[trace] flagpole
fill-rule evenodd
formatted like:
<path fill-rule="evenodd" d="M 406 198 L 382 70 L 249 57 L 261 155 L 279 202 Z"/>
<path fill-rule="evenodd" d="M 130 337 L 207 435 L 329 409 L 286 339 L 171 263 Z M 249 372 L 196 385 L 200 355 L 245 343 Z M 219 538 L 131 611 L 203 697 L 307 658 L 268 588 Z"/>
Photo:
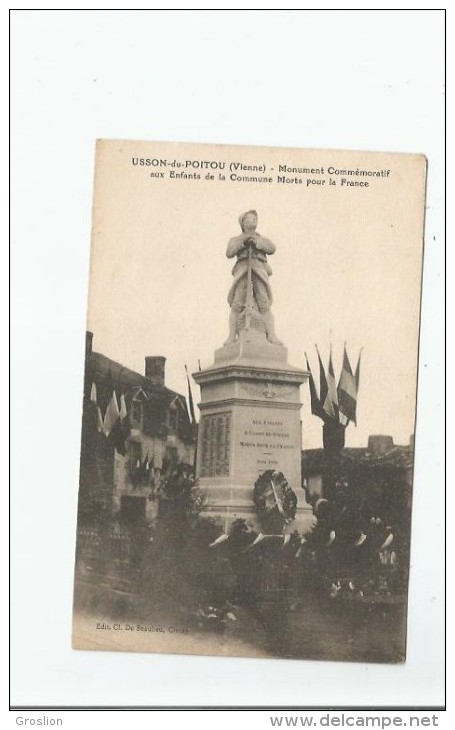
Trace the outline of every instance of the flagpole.
<path fill-rule="evenodd" d="M 360 365 L 362 352 L 364 348 L 363 345 L 360 349 L 356 369 L 354 376 L 356 387 L 356 405 L 357 407 L 358 394 L 359 390 L 360 372 Z M 356 415 L 355 425 L 357 428 L 357 412 Z"/>
<path fill-rule="evenodd" d="M 184 365 L 186 373 L 188 388 L 188 395 L 190 411 L 191 432 L 193 438 L 195 432 L 197 423 L 195 415 L 194 406 L 189 375 L 188 369 L 186 364 Z M 196 473 L 197 455 L 197 435 L 196 437 L 195 448 L 194 452 L 193 463 L 194 472 Z"/>

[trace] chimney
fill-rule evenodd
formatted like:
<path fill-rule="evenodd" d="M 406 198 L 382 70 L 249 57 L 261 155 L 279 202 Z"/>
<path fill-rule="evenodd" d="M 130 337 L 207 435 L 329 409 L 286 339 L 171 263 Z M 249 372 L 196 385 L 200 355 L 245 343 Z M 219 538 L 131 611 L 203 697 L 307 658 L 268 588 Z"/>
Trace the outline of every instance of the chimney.
<path fill-rule="evenodd" d="M 145 376 L 149 379 L 156 385 L 165 386 L 165 366 L 166 358 L 161 356 L 149 356 L 145 358 Z"/>
<path fill-rule="evenodd" d="M 394 448 L 394 442 L 392 437 L 387 435 L 370 435 L 368 440 L 368 444 L 367 451 L 371 454 L 375 456 L 383 455 L 389 451 Z"/>
<path fill-rule="evenodd" d="M 85 355 L 86 361 L 87 363 L 92 353 L 93 332 L 87 331 L 86 330 L 85 349 Z"/>

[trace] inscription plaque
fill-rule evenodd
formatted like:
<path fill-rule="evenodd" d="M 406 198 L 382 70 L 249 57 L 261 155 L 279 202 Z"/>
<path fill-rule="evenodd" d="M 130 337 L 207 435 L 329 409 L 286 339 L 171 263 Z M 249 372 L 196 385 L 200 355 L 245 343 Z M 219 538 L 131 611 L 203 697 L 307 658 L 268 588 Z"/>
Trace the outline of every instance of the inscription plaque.
<path fill-rule="evenodd" d="M 295 440 L 299 436 L 292 432 L 292 425 L 288 419 L 284 420 L 273 418 L 257 418 L 245 421 L 240 435 L 239 444 L 242 450 L 252 453 L 253 458 L 259 469 L 268 468 L 277 468 L 287 453 L 295 451 Z"/>
<path fill-rule="evenodd" d="M 231 439 L 231 412 L 228 411 L 209 415 L 203 415 L 200 422 L 201 436 L 201 450 L 200 477 L 212 477 L 229 476 L 229 470 Z"/>

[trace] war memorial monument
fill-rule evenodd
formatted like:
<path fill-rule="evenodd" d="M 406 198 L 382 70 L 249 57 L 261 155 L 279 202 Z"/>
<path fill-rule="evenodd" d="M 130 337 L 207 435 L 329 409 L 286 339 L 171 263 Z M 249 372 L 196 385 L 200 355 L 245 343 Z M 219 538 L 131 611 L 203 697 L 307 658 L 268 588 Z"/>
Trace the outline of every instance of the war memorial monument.
<path fill-rule="evenodd" d="M 270 484 L 270 496 L 283 516 L 283 535 L 294 531 L 305 532 L 312 521 L 312 508 L 306 503 L 301 484 L 301 453 L 300 386 L 307 381 L 308 373 L 289 364 L 287 349 L 277 337 L 271 310 L 272 296 L 269 278 L 272 273 L 266 257 L 275 253 L 275 245 L 257 231 L 258 217 L 256 211 L 248 211 L 239 218 L 241 234 L 229 240 L 226 255 L 237 260 L 233 269 L 233 282 L 227 298 L 230 306 L 228 340 L 214 353 L 214 364 L 192 375 L 201 388 L 200 417 L 197 451 L 196 474 L 207 499 L 207 512 L 220 520 L 226 533 L 235 519 L 245 519 L 259 532 L 266 532 L 267 528 L 261 521 L 254 499 L 254 487 L 261 475 L 266 475 Z M 296 502 L 290 516 L 283 511 L 277 489 L 283 478 L 294 493 Z"/>

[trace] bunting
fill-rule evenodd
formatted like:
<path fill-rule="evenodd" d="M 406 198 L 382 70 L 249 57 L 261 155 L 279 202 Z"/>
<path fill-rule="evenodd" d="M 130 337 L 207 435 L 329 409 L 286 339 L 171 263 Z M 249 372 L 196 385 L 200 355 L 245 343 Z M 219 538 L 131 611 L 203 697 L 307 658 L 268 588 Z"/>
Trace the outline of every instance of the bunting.
<path fill-rule="evenodd" d="M 115 389 L 113 389 L 108 403 L 102 424 L 104 433 L 113 445 L 119 454 L 125 456 L 126 452 L 126 441 L 131 433 L 128 414 L 125 397 L 123 393 L 120 396 L 120 408 L 118 397 Z M 99 415 L 101 419 L 101 413 Z"/>
<path fill-rule="evenodd" d="M 154 459 L 153 455 L 149 459 L 148 455 L 148 451 L 147 453 L 146 464 L 146 472 L 147 476 L 150 476 L 154 468 Z"/>
<path fill-rule="evenodd" d="M 151 458 L 149 456 L 149 450 L 146 455 L 143 459 L 138 457 L 136 460 L 132 476 L 133 478 L 133 482 L 136 486 L 142 484 L 149 484 L 151 480 L 152 469 L 154 465 L 154 461 L 153 454 Z"/>

